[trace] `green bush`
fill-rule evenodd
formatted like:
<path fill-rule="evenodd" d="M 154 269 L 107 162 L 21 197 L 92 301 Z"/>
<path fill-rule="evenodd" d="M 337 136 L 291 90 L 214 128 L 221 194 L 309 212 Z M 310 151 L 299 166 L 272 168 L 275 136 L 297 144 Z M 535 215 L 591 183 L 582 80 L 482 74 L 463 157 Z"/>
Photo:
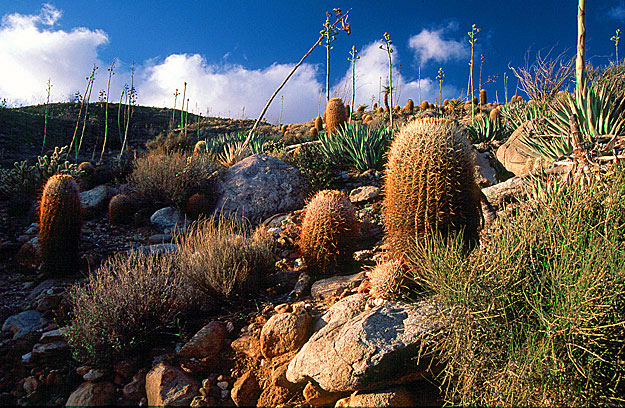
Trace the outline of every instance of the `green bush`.
<path fill-rule="evenodd" d="M 360 171 L 365 171 L 371 169 L 381 169 L 384 163 L 385 155 L 389 147 L 393 134 L 391 130 L 383 126 L 374 128 L 368 126 L 355 123 L 351 123 L 340 127 L 338 131 L 334 131 L 331 135 L 326 132 L 320 132 L 318 136 L 320 142 L 319 149 L 326 158 L 336 163 L 355 168 Z"/>
<path fill-rule="evenodd" d="M 132 252 L 127 255 L 118 255 L 105 262 L 100 268 L 90 275 L 86 282 L 72 287 L 69 297 L 72 309 L 72 318 L 66 336 L 77 360 L 81 362 L 109 365 L 115 362 L 117 358 L 126 357 L 151 345 L 159 338 L 159 333 L 173 325 L 178 317 L 184 314 L 197 298 L 197 292 L 184 284 L 182 276 L 172 256 L 152 256 L 139 252 Z"/>
<path fill-rule="evenodd" d="M 285 160 L 299 169 L 302 174 L 309 182 L 311 186 L 311 192 L 314 193 L 329 188 L 335 179 L 335 174 L 339 167 L 329 159 L 320 153 L 319 149 L 313 145 L 309 144 L 305 144 L 298 148 L 290 159 L 285 157 Z"/>
<path fill-rule="evenodd" d="M 415 256 L 414 278 L 439 297 L 453 311 L 451 324 L 439 350 L 446 365 L 447 398 L 451 404 L 497 406 L 563 405 L 568 406 L 621 405 L 625 391 L 625 238 L 625 175 L 621 171 L 607 187 L 596 185 L 588 190 L 541 187 L 533 200 L 524 205 L 514 220 L 504 225 L 469 257 L 463 256 L 461 240 L 435 241 L 421 248 Z"/>

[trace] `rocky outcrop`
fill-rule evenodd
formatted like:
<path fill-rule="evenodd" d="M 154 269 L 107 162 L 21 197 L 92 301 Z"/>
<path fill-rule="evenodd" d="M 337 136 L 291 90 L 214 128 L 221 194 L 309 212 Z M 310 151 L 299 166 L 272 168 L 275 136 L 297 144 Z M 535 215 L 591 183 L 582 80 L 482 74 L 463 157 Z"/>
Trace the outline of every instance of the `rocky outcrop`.
<path fill-rule="evenodd" d="M 69 407 L 76 406 L 111 406 L 115 401 L 115 388 L 113 384 L 109 382 L 91 382 L 87 381 L 82 384 L 72 392 L 65 405 Z"/>
<path fill-rule="evenodd" d="M 330 392 L 345 392 L 368 389 L 384 384 L 408 381 L 426 375 L 432 361 L 432 355 L 427 352 L 428 343 L 438 337 L 445 326 L 446 316 L 436 302 L 429 300 L 414 304 L 407 304 L 399 302 L 390 302 L 364 312 L 352 319 L 345 321 L 330 322 L 312 336 L 289 364 L 286 376 L 289 382 L 300 383 L 312 379 L 324 390 Z M 406 373 L 406 378 L 399 378 L 397 373 Z"/>
<path fill-rule="evenodd" d="M 315 323 L 313 327 L 313 331 L 316 332 L 323 328 L 329 323 L 343 323 L 355 317 L 364 312 L 367 304 L 368 296 L 363 294 L 353 294 L 355 295 L 348 296 L 340 300 L 327 310 Z"/>
<path fill-rule="evenodd" d="M 305 180 L 297 169 L 276 158 L 264 155 L 253 155 L 239 162 L 225 171 L 222 179 L 217 187 L 217 199 L 215 211 L 246 218 L 254 222 L 259 222 L 274 214 L 302 208 L 306 197 L 307 186 Z"/>
<path fill-rule="evenodd" d="M 49 323 L 39 312 L 32 310 L 28 310 L 12 316 L 6 319 L 2 327 L 2 332 L 11 332 L 13 335 L 13 339 L 18 339 L 23 337 L 30 333 L 34 332 L 41 329 Z"/>
<path fill-rule="evenodd" d="M 531 137 L 531 121 L 527 121 L 517 128 L 506 141 L 503 145 L 499 147 L 496 153 L 496 157 L 507 170 L 517 175 L 523 175 L 539 169 L 548 167 L 551 163 L 539 156 L 528 151 L 528 150 L 521 141 L 525 138 Z"/>
<path fill-rule="evenodd" d="M 226 333 L 226 328 L 224 323 L 219 321 L 212 321 L 195 334 L 181 349 L 178 354 L 180 357 L 200 359 L 216 355 L 221 351 Z"/>
<path fill-rule="evenodd" d="M 345 276 L 335 276 L 328 278 L 319 280 L 314 283 L 311 288 L 311 295 L 314 300 L 325 300 L 338 297 L 345 291 L 356 288 L 365 278 L 365 272 L 360 272 L 356 274 Z"/>

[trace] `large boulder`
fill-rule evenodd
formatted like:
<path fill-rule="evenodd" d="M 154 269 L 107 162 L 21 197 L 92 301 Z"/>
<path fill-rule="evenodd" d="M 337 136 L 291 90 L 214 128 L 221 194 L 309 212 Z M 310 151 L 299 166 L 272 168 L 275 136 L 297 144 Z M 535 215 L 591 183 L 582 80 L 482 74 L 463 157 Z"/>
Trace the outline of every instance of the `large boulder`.
<path fill-rule="evenodd" d="M 44 327 L 49 323 L 39 312 L 32 310 L 27 310 L 12 316 L 6 319 L 2 326 L 2 332 L 11 332 L 13 335 L 13 339 L 19 339 Z"/>
<path fill-rule="evenodd" d="M 160 362 L 146 376 L 145 383 L 147 398 L 149 406 L 188 406 L 195 396 L 199 395 L 200 384 L 195 380 L 180 370 Z"/>
<path fill-rule="evenodd" d="M 430 299 L 416 304 L 409 304 L 398 302 L 390 302 L 364 312 L 352 319 L 345 321 L 331 321 L 312 336 L 289 364 L 286 375 L 287 380 L 294 383 L 302 383 L 312 379 L 324 390 L 330 392 L 343 392 L 370 389 L 377 386 L 413 380 L 427 375 L 433 356 L 428 350 L 428 345 L 440 336 L 447 320 L 442 306 Z"/>
<path fill-rule="evenodd" d="M 318 331 L 331 322 L 345 322 L 355 317 L 364 312 L 367 304 L 368 296 L 364 294 L 357 293 L 346 297 L 337 302 L 324 313 L 315 323 L 313 327 L 314 332 Z"/>
<path fill-rule="evenodd" d="M 504 144 L 499 147 L 495 155 L 499 161 L 507 170 L 516 175 L 523 175 L 539 169 L 548 167 L 552 162 L 536 154 L 530 153 L 521 141 L 525 138 L 533 137 L 531 121 L 528 120 L 516 129 L 507 140 Z"/>
<path fill-rule="evenodd" d="M 297 169 L 276 158 L 260 154 L 248 157 L 226 170 L 217 188 L 217 201 L 214 211 L 246 218 L 253 222 L 259 222 L 274 214 L 302 208 L 306 198 L 307 185 L 305 180 Z"/>
<path fill-rule="evenodd" d="M 226 328 L 224 323 L 219 321 L 212 321 L 195 334 L 181 349 L 178 354 L 180 357 L 200 359 L 208 357 L 214 356 L 220 352 L 222 348 L 226 332 Z"/>

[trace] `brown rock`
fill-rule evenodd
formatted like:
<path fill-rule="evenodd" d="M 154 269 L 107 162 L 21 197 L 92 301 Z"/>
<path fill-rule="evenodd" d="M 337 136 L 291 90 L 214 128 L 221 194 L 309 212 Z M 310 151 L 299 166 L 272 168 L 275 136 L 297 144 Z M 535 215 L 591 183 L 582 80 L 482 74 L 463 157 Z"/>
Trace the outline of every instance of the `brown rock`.
<path fill-rule="evenodd" d="M 260 392 L 260 387 L 254 373 L 250 371 L 246 373 L 235 382 L 231 391 L 231 398 L 237 406 L 255 406 L 257 402 Z"/>
<path fill-rule="evenodd" d="M 158 363 L 146 376 L 146 393 L 149 406 L 182 406 L 189 405 L 195 396 L 197 396 L 200 385 L 198 382 L 181 371 L 164 363 Z"/>
<path fill-rule="evenodd" d="M 507 170 L 517 175 L 523 175 L 542 168 L 546 168 L 554 161 L 546 159 L 535 153 L 530 153 L 528 147 L 527 149 L 521 141 L 525 138 L 530 138 L 533 134 L 531 121 L 527 121 L 517 128 L 503 145 L 499 147 L 496 153 L 497 158 Z"/>
<path fill-rule="evenodd" d="M 127 384 L 123 387 L 123 394 L 126 399 L 133 401 L 138 401 L 145 396 L 146 375 L 146 371 L 143 367 L 134 375 L 131 382 Z"/>
<path fill-rule="evenodd" d="M 226 332 L 225 324 L 219 321 L 212 321 L 195 334 L 182 348 L 178 354 L 180 357 L 201 359 L 209 356 L 218 354 L 222 348 Z"/>
<path fill-rule="evenodd" d="M 268 359 L 300 348 L 305 342 L 307 338 L 311 322 L 310 316 L 306 313 L 302 314 L 283 313 L 272 316 L 262 328 L 260 339 L 260 345 L 262 353 Z"/>
<path fill-rule="evenodd" d="M 245 335 L 238 338 L 233 341 L 230 346 L 235 351 L 246 355 L 251 358 L 256 359 L 260 359 L 262 356 L 260 342 L 259 338 L 251 335 Z"/>
<path fill-rule="evenodd" d="M 333 404 L 340 398 L 345 395 L 345 393 L 335 392 L 327 392 L 317 385 L 311 382 L 308 382 L 305 387 L 303 391 L 303 395 L 307 403 L 313 406 L 320 406 L 324 405 Z"/>
<path fill-rule="evenodd" d="M 34 237 L 22 245 L 22 246 L 16 255 L 15 260 L 21 265 L 27 268 L 36 269 L 40 265 L 41 261 L 41 249 L 38 237 Z"/>
<path fill-rule="evenodd" d="M 96 383 L 90 382 L 85 382 L 72 392 L 67 401 L 65 406 L 93 406 L 112 405 L 115 400 L 115 386 L 110 382 L 100 382 Z"/>
<path fill-rule="evenodd" d="M 404 407 L 413 406 L 414 404 L 411 394 L 405 388 L 393 388 L 382 391 L 360 394 L 355 393 L 347 397 L 341 399 L 337 401 L 335 407 Z"/>

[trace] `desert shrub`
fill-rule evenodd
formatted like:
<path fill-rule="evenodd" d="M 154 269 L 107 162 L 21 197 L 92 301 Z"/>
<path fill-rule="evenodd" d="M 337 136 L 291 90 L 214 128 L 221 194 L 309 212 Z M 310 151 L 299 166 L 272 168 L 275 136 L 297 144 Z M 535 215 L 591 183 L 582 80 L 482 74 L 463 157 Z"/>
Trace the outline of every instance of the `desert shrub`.
<path fill-rule="evenodd" d="M 189 156 L 185 153 L 175 152 L 168 153 L 151 153 L 137 159 L 135 168 L 129 177 L 129 181 L 139 193 L 143 195 L 148 201 L 159 204 L 170 205 L 183 208 L 188 198 L 194 193 L 205 191 L 209 188 L 211 178 L 215 171 L 215 167 L 211 160 L 203 156 Z"/>
<path fill-rule="evenodd" d="M 292 158 L 286 160 L 292 165 L 298 168 L 302 174 L 310 183 L 312 193 L 317 192 L 329 188 L 334 180 L 338 166 L 329 159 L 320 153 L 314 145 L 307 144 L 299 147 L 295 152 Z"/>
<path fill-rule="evenodd" d="M 355 123 L 340 126 L 330 134 L 326 132 L 321 132 L 317 135 L 321 144 L 317 146 L 321 152 L 325 157 L 334 162 L 363 171 L 371 169 L 381 169 L 384 162 L 385 155 L 389 147 L 393 134 L 391 130 L 384 126 L 372 127 Z"/>
<path fill-rule="evenodd" d="M 186 286 L 174 259 L 171 255 L 163 256 L 149 255 L 142 252 L 132 252 L 126 255 L 117 255 L 108 260 L 83 283 L 72 287 L 69 295 L 72 311 L 72 317 L 66 336 L 77 360 L 82 362 L 108 365 L 115 362 L 116 358 L 127 356 L 150 345 L 150 341 L 159 338 L 159 334 L 171 326 L 179 316 L 183 315 L 189 306 L 194 303 L 197 292 Z"/>
<path fill-rule="evenodd" d="M 504 225 L 483 245 L 469 257 L 463 256 L 461 239 L 431 241 L 415 254 L 414 277 L 442 299 L 454 312 L 448 334 L 440 344 L 440 353 L 446 363 L 447 397 L 450 403 L 463 405 L 508 406 L 552 405 L 569 406 L 620 405 L 625 391 L 624 377 L 625 307 L 625 177 L 622 172 L 615 176 L 611 186 L 595 186 L 587 190 L 577 187 L 566 189 L 541 186 L 542 194 L 534 194 L 535 199 L 524 205 L 513 222 Z"/>
<path fill-rule="evenodd" d="M 272 250 L 273 239 L 260 227 L 251 233 L 247 224 L 237 218 L 216 217 L 203 220 L 195 224 L 191 231 L 185 236 L 177 236 L 176 241 L 180 246 L 179 260 L 184 277 L 194 286 L 213 298 L 224 299 L 240 293 L 257 290 L 263 275 L 273 269 L 274 261 Z"/>
<path fill-rule="evenodd" d="M 170 132 L 168 133 L 161 133 L 153 139 L 146 142 L 146 146 L 149 151 L 157 153 L 165 153 L 191 151 L 196 141 L 191 136 L 183 134 L 185 132 Z"/>

